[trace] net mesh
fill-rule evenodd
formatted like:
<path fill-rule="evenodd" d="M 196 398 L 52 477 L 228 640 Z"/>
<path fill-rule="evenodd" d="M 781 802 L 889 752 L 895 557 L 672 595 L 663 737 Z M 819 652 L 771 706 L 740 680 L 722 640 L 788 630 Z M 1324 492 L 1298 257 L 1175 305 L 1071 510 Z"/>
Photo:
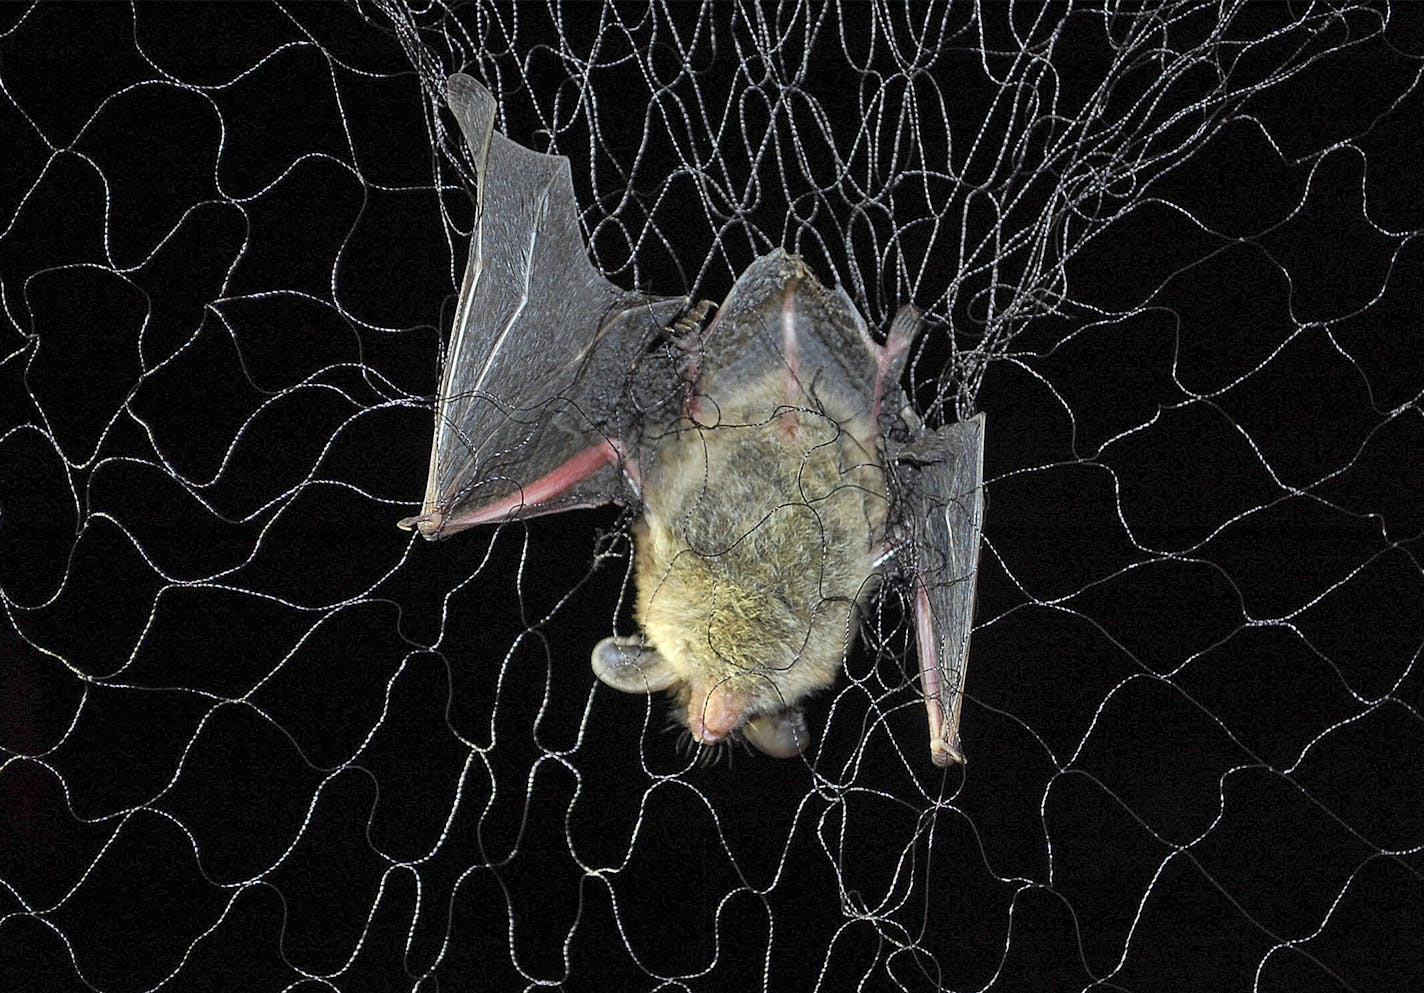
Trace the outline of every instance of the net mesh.
<path fill-rule="evenodd" d="M 8 6 L 0 19 L 0 855 L 0 986 L 51 990 L 250 989 L 1403 989 L 1424 986 L 1421 650 L 1424 348 L 1420 348 L 1424 28 L 1417 11 L 1376 4 L 1179 4 L 411 7 Z M 709 768 L 678 750 L 662 703 L 601 688 L 586 663 L 597 639 L 633 627 L 627 521 L 612 510 L 575 512 L 428 545 L 393 527 L 421 498 L 435 385 L 473 220 L 465 159 L 441 97 L 444 75 L 463 69 L 488 83 L 511 139 L 570 158 L 591 258 L 621 286 L 719 299 L 752 258 L 780 244 L 847 289 L 876 329 L 907 301 L 927 312 L 905 385 L 932 423 L 988 412 L 986 535 L 963 729 L 969 766 L 942 772 L 929 764 L 906 605 L 892 594 L 874 610 L 835 690 L 810 706 L 814 743 L 802 762 L 739 753 Z"/>

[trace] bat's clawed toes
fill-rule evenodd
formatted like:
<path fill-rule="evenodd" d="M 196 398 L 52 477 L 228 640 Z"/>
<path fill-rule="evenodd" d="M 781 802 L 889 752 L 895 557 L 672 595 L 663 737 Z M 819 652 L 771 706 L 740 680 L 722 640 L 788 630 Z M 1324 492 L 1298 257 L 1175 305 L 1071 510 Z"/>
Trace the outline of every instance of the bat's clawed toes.
<path fill-rule="evenodd" d="M 594 648 L 591 657 L 591 665 L 597 678 L 606 685 L 625 693 L 652 693 L 670 688 L 677 680 L 677 673 L 661 654 L 639 637 L 614 637 L 603 638 Z"/>
<path fill-rule="evenodd" d="M 890 326 L 881 359 L 882 365 L 892 367 L 895 360 L 907 351 L 917 335 L 922 316 L 920 310 L 912 304 L 906 304 L 897 311 Z"/>
<path fill-rule="evenodd" d="M 690 334 L 699 328 L 709 311 L 716 306 L 714 301 L 703 299 L 688 311 L 677 321 L 672 325 L 670 330 L 677 336 L 684 336 Z"/>

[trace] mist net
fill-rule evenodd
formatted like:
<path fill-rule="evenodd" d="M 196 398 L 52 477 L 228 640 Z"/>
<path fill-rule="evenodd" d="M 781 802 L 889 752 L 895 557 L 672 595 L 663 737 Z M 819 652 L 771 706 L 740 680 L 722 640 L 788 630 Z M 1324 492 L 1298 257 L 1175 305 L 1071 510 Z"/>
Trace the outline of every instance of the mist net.
<path fill-rule="evenodd" d="M 0 15 L 0 985 L 7 989 L 488 990 L 1398 990 L 1424 987 L 1421 673 L 1424 227 L 1420 14 L 1383 4 L 812 5 L 7 6 Z M 630 517 L 610 507 L 485 528 L 431 545 L 393 527 L 420 502 L 438 373 L 472 225 L 470 190 L 442 79 L 463 69 L 496 93 L 499 129 L 524 146 L 569 157 L 591 259 L 620 286 L 719 300 L 751 259 L 780 245 L 847 290 L 878 334 L 907 301 L 927 315 L 904 384 L 931 425 L 986 412 L 986 530 L 962 731 L 969 765 L 939 771 L 929 762 L 908 610 L 893 591 L 869 613 L 836 687 L 811 705 L 812 748 L 798 761 L 738 751 L 710 766 L 680 750 L 663 701 L 610 692 L 588 668 L 593 643 L 632 628 Z"/>

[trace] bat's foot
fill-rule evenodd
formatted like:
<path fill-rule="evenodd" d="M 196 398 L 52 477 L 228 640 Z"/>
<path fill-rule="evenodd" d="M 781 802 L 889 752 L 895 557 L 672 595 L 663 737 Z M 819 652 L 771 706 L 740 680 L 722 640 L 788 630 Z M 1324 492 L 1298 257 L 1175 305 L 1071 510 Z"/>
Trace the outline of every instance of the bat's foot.
<path fill-rule="evenodd" d="M 870 423 L 878 432 L 882 403 L 887 387 L 894 388 L 900 377 L 909 348 L 916 336 L 921 322 L 921 312 L 909 303 L 899 309 L 893 318 L 884 346 L 878 346 L 867 338 L 866 343 L 877 364 Z"/>
<path fill-rule="evenodd" d="M 714 301 L 704 299 L 699 302 L 670 327 L 670 331 L 675 335 L 680 337 L 688 335 L 700 328 L 704 319 L 711 309 L 716 306 Z"/>

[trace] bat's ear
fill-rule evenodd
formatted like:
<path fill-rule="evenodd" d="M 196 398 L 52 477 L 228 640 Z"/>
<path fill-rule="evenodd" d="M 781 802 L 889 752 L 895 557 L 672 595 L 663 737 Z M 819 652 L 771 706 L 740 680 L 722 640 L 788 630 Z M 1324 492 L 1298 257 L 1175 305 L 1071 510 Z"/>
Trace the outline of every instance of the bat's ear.
<path fill-rule="evenodd" d="M 803 711 L 795 709 L 772 714 L 763 714 L 749 720 L 742 730 L 748 742 L 767 755 L 779 758 L 792 758 L 804 752 L 809 745 L 810 739 Z"/>
<path fill-rule="evenodd" d="M 603 683 L 622 692 L 631 693 L 651 693 L 667 689 L 680 680 L 677 673 L 664 657 L 639 637 L 615 637 L 604 638 L 592 649 L 591 664 L 595 675 Z"/>

